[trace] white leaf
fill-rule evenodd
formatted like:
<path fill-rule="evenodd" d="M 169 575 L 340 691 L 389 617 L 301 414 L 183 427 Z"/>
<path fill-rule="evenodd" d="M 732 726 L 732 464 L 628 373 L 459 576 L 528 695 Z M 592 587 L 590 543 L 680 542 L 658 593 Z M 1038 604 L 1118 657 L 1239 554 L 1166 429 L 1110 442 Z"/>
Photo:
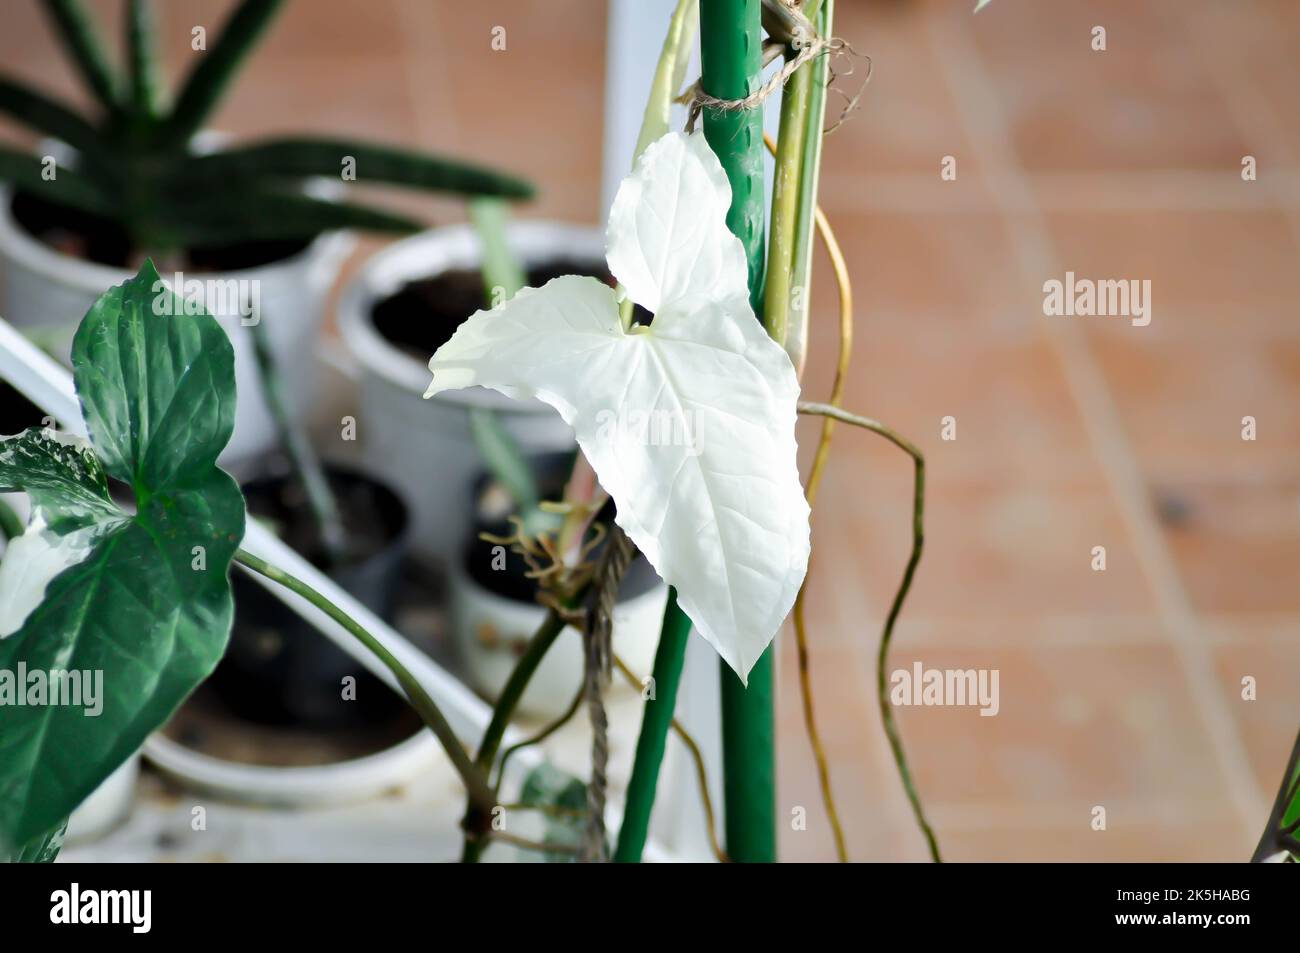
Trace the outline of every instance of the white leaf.
<path fill-rule="evenodd" d="M 98 527 L 87 527 L 60 535 L 47 528 L 42 513 L 38 508 L 23 535 L 9 541 L 0 565 L 0 640 L 20 631 L 28 616 L 43 602 L 47 585 L 64 570 L 81 562 L 91 553 Z"/>
<path fill-rule="evenodd" d="M 555 407 L 569 424 L 601 483 L 616 501 L 617 521 L 665 580 L 677 588 L 680 604 L 697 629 L 744 680 L 790 610 L 807 568 L 809 548 L 808 510 L 796 468 L 795 420 L 798 385 L 789 357 L 764 333 L 747 300 L 744 253 L 724 226 L 730 193 L 719 164 L 701 138 L 670 135 L 651 146 L 615 200 L 609 233 L 611 267 L 638 303 L 659 308 L 652 326 L 622 329 L 613 291 L 592 278 L 566 277 L 522 292 L 498 310 L 473 314 L 432 358 L 430 393 L 479 384 L 515 397 L 536 397 Z M 641 206 L 649 201 L 673 214 L 655 214 Z"/>
<path fill-rule="evenodd" d="M 725 221 L 731 194 L 726 175 L 701 133 L 690 137 L 674 132 L 654 142 L 639 158 L 635 172 L 621 183 L 611 208 L 607 232 L 607 258 L 611 270 L 637 304 L 656 314 L 690 299 L 717 300 L 748 296 L 746 260 L 742 244 L 727 228 Z"/>

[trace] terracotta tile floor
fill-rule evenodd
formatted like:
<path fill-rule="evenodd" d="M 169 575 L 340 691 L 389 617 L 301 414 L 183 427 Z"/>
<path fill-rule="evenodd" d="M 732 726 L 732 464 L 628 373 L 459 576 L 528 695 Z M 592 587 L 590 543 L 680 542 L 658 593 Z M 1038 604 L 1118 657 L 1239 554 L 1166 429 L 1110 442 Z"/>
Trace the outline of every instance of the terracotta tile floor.
<path fill-rule="evenodd" d="M 928 454 L 927 555 L 897 634 L 893 665 L 998 669 L 1002 710 L 990 719 L 964 708 L 906 708 L 898 714 L 923 796 L 950 859 L 1237 860 L 1250 855 L 1300 717 L 1300 457 L 1300 332 L 1293 283 L 1300 226 L 1300 125 L 1294 117 L 1300 6 L 1286 0 L 999 1 L 973 19 L 969 0 L 841 0 L 837 31 L 873 60 L 862 109 L 827 142 L 822 194 L 852 267 L 859 306 L 850 404 L 907 432 Z M 527 170 L 543 188 L 529 215 L 594 221 L 599 209 L 604 4 L 561 0 L 458 4 L 411 0 L 297 0 L 214 123 L 237 134 L 289 129 L 334 130 L 401 139 Z M 854 858 L 922 860 L 926 853 L 888 756 L 871 687 L 879 627 L 908 550 L 909 463 L 862 434 L 840 432 L 820 503 L 810 609 L 818 709 Z M 781 817 L 804 805 L 809 829 L 781 834 L 787 859 L 833 856 L 800 717 L 792 638 L 781 653 Z M 1041 284 L 1070 270 L 1083 277 L 1151 279 L 1154 321 L 1141 329 L 1120 318 L 1044 318 Z M 0 58 L 7 67 L 81 99 L 30 2 L 7 0 Z M 819 265 L 808 393 L 826 392 L 835 355 L 833 287 Z M 165 36 L 182 51 L 194 23 L 215 27 L 228 2 L 173 0 L 165 5 Z M 452 204 L 419 202 L 441 222 L 460 215 Z M 507 52 L 489 50 L 489 30 L 507 26 Z M 1245 154 L 1258 158 L 1259 181 L 1240 179 Z M 957 181 L 939 180 L 943 156 L 957 158 Z M 1258 440 L 1239 439 L 1244 415 L 1257 418 Z M 1245 675 L 1258 678 L 1258 701 L 1241 700 Z M 1093 26 L 1107 28 L 1107 51 L 1090 49 Z M 941 440 L 940 419 L 957 418 L 957 440 Z M 1106 572 L 1089 567 L 1095 545 L 1107 547 Z M 1107 831 L 1091 829 L 1093 807 L 1107 808 Z"/>

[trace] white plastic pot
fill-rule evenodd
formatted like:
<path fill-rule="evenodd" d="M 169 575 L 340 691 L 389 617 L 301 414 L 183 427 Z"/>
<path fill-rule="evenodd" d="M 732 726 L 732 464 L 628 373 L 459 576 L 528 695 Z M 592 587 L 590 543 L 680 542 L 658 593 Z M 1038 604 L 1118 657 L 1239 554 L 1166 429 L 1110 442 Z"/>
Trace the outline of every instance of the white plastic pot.
<path fill-rule="evenodd" d="M 125 270 L 97 264 L 62 254 L 26 232 L 11 216 L 11 190 L 0 187 L 0 316 L 31 335 L 66 363 L 74 330 L 89 308 L 105 290 L 133 276 Z M 353 240 L 346 233 L 323 234 L 297 255 L 266 266 L 216 274 L 185 274 L 186 281 L 260 281 L 261 311 L 289 400 L 300 413 L 310 407 L 317 362 L 314 357 L 325 302 Z M 234 434 L 220 461 L 234 466 L 265 453 L 278 443 L 274 424 L 263 401 L 250 331 L 242 324 L 239 301 L 231 299 L 226 309 L 213 312 L 234 345 L 238 398 Z"/>
<path fill-rule="evenodd" d="M 493 391 L 477 387 L 443 393 L 427 401 L 422 396 L 431 378 L 427 365 L 388 341 L 373 325 L 372 307 L 411 281 L 433 277 L 450 270 L 478 269 L 481 259 L 480 244 L 472 227 L 463 225 L 437 229 L 397 242 L 372 257 L 341 295 L 338 321 L 344 342 L 358 366 L 360 399 L 357 433 L 367 459 L 401 490 L 412 508 L 413 548 L 449 564 L 471 526 L 471 483 L 483 467 L 468 426 L 471 407 L 490 407 L 526 453 L 561 450 L 573 447 L 573 433 L 554 410 L 539 401 L 513 401 Z M 541 221 L 511 223 L 508 234 L 509 244 L 526 268 L 562 259 L 604 263 L 604 236 L 600 229 Z"/>
<path fill-rule="evenodd" d="M 497 698 L 517 663 L 521 650 L 546 617 L 546 610 L 537 603 L 506 598 L 483 587 L 467 574 L 458 559 L 450 562 L 450 621 L 453 643 L 469 684 L 490 700 Z M 567 709 L 583 679 L 584 653 L 581 633 L 567 625 L 540 664 L 518 706 L 520 713 L 537 718 L 553 719 Z M 661 582 L 644 593 L 618 602 L 614 613 L 613 648 L 634 672 L 651 672 L 668 591 Z"/>
<path fill-rule="evenodd" d="M 311 766 L 278 767 L 246 764 L 223 760 L 189 749 L 157 732 L 146 740 L 143 753 L 158 770 L 189 789 L 237 802 L 284 808 L 309 808 L 343 804 L 372 799 L 403 785 L 435 765 L 444 756 L 431 734 L 424 730 L 381 752 L 351 760 Z"/>

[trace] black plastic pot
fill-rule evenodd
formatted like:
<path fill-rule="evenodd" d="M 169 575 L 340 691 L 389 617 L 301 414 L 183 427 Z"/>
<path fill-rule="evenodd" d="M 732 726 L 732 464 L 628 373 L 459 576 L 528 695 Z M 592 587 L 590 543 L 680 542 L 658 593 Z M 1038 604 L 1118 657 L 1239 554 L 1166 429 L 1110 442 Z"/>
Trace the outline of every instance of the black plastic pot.
<path fill-rule="evenodd" d="M 256 723 L 323 729 L 360 727 L 388 722 L 401 713 L 407 703 L 360 663 L 282 603 L 261 584 L 240 570 L 231 577 L 237 607 L 228 651 L 208 684 L 213 693 L 232 714 Z M 326 473 L 338 499 L 352 550 L 340 565 L 326 565 L 301 487 L 285 476 L 264 477 L 243 486 L 251 517 L 269 520 L 282 538 L 380 617 L 391 622 L 401 577 L 400 567 L 407 548 L 408 508 L 388 486 L 353 470 L 330 466 Z M 346 677 L 355 678 L 355 698 L 343 698 Z"/>

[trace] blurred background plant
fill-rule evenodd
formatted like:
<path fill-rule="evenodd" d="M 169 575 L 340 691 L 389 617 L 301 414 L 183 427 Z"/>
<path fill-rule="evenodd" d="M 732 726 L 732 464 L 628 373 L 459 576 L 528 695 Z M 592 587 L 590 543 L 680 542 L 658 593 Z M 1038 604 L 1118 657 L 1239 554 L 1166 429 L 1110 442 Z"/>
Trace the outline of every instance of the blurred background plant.
<path fill-rule="evenodd" d="M 97 115 L 84 115 L 16 79 L 0 76 L 0 110 L 38 133 L 58 140 L 76 151 L 69 167 L 52 159 L 6 148 L 0 149 L 0 180 L 10 182 L 28 202 L 25 216 L 94 236 L 87 257 L 124 267 L 151 254 L 170 264 L 177 252 L 256 243 L 306 243 L 323 232 L 345 228 L 407 234 L 423 227 L 415 220 L 371 205 L 351 204 L 304 192 L 303 179 L 317 176 L 435 191 L 522 198 L 533 194 L 527 182 L 488 169 L 413 150 L 347 138 L 308 136 L 265 139 L 224 149 L 199 147 L 201 131 L 256 43 L 283 4 L 283 0 L 242 0 L 210 47 L 195 33 L 196 62 L 170 102 L 161 82 L 155 39 L 154 12 L 151 0 L 128 0 L 124 11 L 125 63 L 116 67 L 110 60 L 100 27 L 78 0 L 41 0 L 53 30 L 97 105 Z"/>

